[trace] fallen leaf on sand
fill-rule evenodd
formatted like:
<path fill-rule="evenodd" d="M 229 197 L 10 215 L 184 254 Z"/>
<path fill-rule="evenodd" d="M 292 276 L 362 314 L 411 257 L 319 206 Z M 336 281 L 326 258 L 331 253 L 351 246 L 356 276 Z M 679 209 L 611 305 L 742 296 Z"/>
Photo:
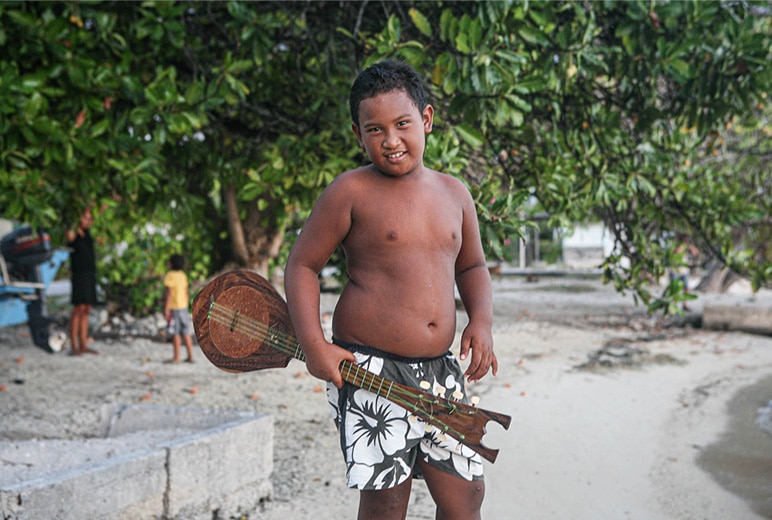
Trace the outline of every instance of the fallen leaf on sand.
<path fill-rule="evenodd" d="M 249 396 L 249 399 L 254 400 L 258 400 L 259 398 L 259 394 L 255 393 L 254 393 Z"/>
<path fill-rule="evenodd" d="M 145 393 L 140 399 L 142 401 L 147 401 L 151 399 L 152 397 L 152 393 L 150 392 Z"/>
<path fill-rule="evenodd" d="M 199 389 L 198 385 L 194 385 L 189 391 L 190 394 L 194 395 L 198 394 Z"/>
<path fill-rule="evenodd" d="M 0 392 L 4 392 L 8 389 L 6 385 L 0 385 Z"/>
<path fill-rule="evenodd" d="M 19 356 L 21 357 L 16 358 L 15 362 L 18 364 L 23 364 L 25 360 L 25 357 L 23 356 Z"/>

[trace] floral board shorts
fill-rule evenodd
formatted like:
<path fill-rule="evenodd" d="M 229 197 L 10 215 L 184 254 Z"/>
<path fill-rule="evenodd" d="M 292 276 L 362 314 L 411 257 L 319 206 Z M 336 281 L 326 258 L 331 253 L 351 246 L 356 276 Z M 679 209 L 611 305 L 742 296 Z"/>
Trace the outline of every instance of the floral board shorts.
<path fill-rule="evenodd" d="M 327 396 L 340 437 L 340 442 L 347 468 L 348 487 L 364 490 L 377 490 L 396 487 L 411 477 L 422 478 L 417 465 L 417 457 L 438 469 L 469 481 L 483 479 L 483 466 L 481 458 L 476 452 L 412 414 L 402 407 L 374 393 L 347 383 L 340 389 L 328 382 Z M 455 357 L 450 351 L 437 358 L 403 358 L 369 347 L 348 343 L 333 339 L 334 343 L 353 352 L 359 366 L 398 383 L 468 404 L 468 396 L 462 393 L 464 389 L 463 373 Z"/>

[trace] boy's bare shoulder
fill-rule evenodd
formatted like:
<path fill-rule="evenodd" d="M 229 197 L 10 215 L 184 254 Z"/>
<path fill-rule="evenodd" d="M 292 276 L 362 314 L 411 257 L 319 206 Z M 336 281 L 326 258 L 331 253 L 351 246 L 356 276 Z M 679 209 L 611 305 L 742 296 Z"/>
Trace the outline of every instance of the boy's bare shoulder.
<path fill-rule="evenodd" d="M 455 187 L 459 187 L 465 189 L 466 189 L 465 185 L 461 180 L 454 176 L 450 174 L 437 171 L 433 170 L 430 170 L 433 174 L 437 176 L 441 181 Z"/>
<path fill-rule="evenodd" d="M 367 172 L 367 166 L 363 166 L 355 169 L 345 171 L 337 175 L 333 181 L 328 185 L 327 190 L 354 190 L 362 187 L 364 183 L 366 183 L 368 175 Z"/>
<path fill-rule="evenodd" d="M 462 180 L 450 174 L 449 174 L 432 170 L 431 171 L 435 176 L 437 180 L 449 189 L 453 191 L 456 195 L 464 197 L 471 197 L 469 190 Z"/>

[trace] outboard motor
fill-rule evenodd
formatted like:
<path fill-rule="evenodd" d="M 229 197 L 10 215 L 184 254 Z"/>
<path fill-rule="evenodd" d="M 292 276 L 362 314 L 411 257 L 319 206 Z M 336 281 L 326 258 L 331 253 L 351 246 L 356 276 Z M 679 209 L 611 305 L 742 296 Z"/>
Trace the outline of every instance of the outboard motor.
<path fill-rule="evenodd" d="M 41 270 L 41 265 L 50 260 L 54 253 L 51 244 L 50 236 L 44 231 L 35 231 L 30 227 L 22 227 L 4 236 L 0 241 L 0 251 L 6 262 L 9 276 L 14 280 L 34 284 L 34 294 L 30 294 L 29 302 L 27 306 L 28 322 L 34 344 L 50 352 L 49 340 L 50 320 L 47 313 L 46 306 L 45 286 Z"/>

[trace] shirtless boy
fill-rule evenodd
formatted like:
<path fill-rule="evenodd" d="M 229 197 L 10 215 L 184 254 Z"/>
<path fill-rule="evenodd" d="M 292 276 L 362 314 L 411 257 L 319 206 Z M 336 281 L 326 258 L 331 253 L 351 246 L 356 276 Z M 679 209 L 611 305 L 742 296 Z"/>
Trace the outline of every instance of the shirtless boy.
<path fill-rule="evenodd" d="M 285 289 L 293 326 L 311 374 L 328 382 L 328 398 L 334 410 L 347 467 L 348 485 L 360 489 L 359 519 L 405 519 L 413 476 L 423 477 L 437 507 L 438 520 L 479 520 L 484 491 L 481 458 L 471 450 L 424 424 L 402 408 L 343 381 L 338 366 L 346 359 L 401 383 L 467 402 L 464 380 L 477 381 L 491 370 L 495 376 L 498 368 L 492 340 L 492 294 L 490 278 L 482 248 L 474 202 L 466 187 L 458 179 L 423 166 L 426 137 L 432 130 L 434 109 L 426 101 L 420 78 L 410 66 L 392 59 L 377 63 L 361 73 L 352 86 L 350 101 L 352 128 L 372 164 L 340 174 L 321 194 L 290 254 L 285 273 Z M 349 278 L 333 315 L 333 344 L 326 341 L 320 321 L 320 290 L 317 276 L 339 244 L 344 248 Z M 450 349 L 456 332 L 455 282 L 470 321 L 461 335 L 460 359 L 470 361 L 464 373 Z"/>

